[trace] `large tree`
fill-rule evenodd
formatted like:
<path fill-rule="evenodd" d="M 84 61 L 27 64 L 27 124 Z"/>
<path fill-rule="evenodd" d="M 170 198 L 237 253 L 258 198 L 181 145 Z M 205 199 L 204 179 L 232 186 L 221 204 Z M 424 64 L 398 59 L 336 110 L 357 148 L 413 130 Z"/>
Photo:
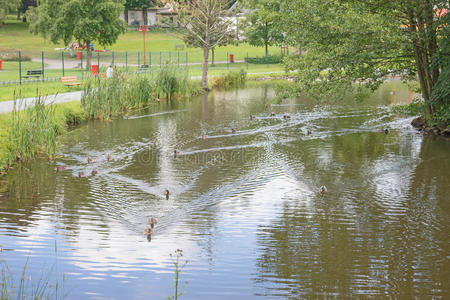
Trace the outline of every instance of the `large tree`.
<path fill-rule="evenodd" d="M 49 37 L 54 44 L 61 40 L 67 45 L 73 38 L 81 44 L 91 45 L 89 44 L 96 42 L 104 46 L 113 44 L 117 39 L 120 34 L 125 32 L 125 23 L 119 18 L 120 14 L 123 10 L 123 0 L 41 0 L 41 4 L 37 8 L 31 9 L 26 13 L 30 22 L 30 31 L 36 34 L 41 34 L 45 37 Z M 91 63 L 92 53 L 90 47 L 87 47 L 87 62 L 86 66 L 89 70 Z"/>
<path fill-rule="evenodd" d="M 268 48 L 269 46 L 282 43 L 284 38 L 281 24 L 279 24 L 280 18 L 280 0 L 249 0 L 245 2 L 250 11 L 246 17 L 245 36 L 250 45 L 257 46 L 264 46 L 266 57 L 269 53 Z"/>
<path fill-rule="evenodd" d="M 337 91 L 353 90 L 356 86 L 367 86 L 375 90 L 385 79 L 387 75 L 398 75 L 404 78 L 413 78 L 419 81 L 422 95 L 426 104 L 428 116 L 436 118 L 441 113 L 447 111 L 447 120 L 440 120 L 448 122 L 450 105 L 449 82 L 449 56 L 448 1 L 436 0 L 410 0 L 396 1 L 374 0 L 361 1 L 357 0 L 283 0 L 280 7 L 284 17 L 280 19 L 280 26 L 284 27 L 290 40 L 306 48 L 307 52 L 301 58 L 293 57 L 287 62 L 287 67 L 292 70 L 298 70 L 296 92 L 307 92 L 317 95 L 336 95 Z"/>
<path fill-rule="evenodd" d="M 232 27 L 232 22 L 230 17 L 234 11 L 230 7 L 230 0 L 189 0 L 187 1 L 174 1 L 173 4 L 177 8 L 180 22 L 187 30 L 188 39 L 197 45 L 203 48 L 202 77 L 202 88 L 207 91 L 208 89 L 208 65 L 209 51 L 223 42 L 227 38 Z"/>

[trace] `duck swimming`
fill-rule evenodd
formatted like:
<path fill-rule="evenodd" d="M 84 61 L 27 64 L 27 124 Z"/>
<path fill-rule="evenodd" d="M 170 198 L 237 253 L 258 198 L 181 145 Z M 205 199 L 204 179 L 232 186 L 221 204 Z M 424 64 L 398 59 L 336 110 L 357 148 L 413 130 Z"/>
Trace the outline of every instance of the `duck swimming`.
<path fill-rule="evenodd" d="M 311 135 L 312 133 L 312 131 L 311 130 L 307 130 L 307 135 Z"/>
<path fill-rule="evenodd" d="M 88 156 L 87 161 L 88 165 L 90 163 L 92 163 L 92 159 L 89 157 Z"/>
<path fill-rule="evenodd" d="M 178 153 L 180 153 L 176 150 L 174 150 L 173 154 L 174 152 L 174 158 L 176 158 Z"/>
<path fill-rule="evenodd" d="M 158 223 L 156 219 L 152 217 L 153 218 L 148 219 L 147 224 L 148 224 L 151 226 L 152 230 L 157 223 Z"/>
<path fill-rule="evenodd" d="M 112 157 L 110 157 L 112 156 L 108 154 L 107 156 L 106 154 L 106 160 L 109 161 L 110 161 Z"/>
<path fill-rule="evenodd" d="M 274 117 L 276 114 L 273 112 L 271 112 L 270 115 L 272 117 Z"/>
<path fill-rule="evenodd" d="M 165 197 L 166 195 L 166 200 L 169 200 L 169 195 L 170 193 L 168 189 L 167 188 L 164 192 Z"/>
<path fill-rule="evenodd" d="M 84 172 L 80 171 L 79 170 L 78 175 L 79 178 L 84 177 Z"/>
<path fill-rule="evenodd" d="M 254 120 L 256 117 L 254 115 L 250 115 L 250 120 Z"/>
<path fill-rule="evenodd" d="M 150 236 L 151 235 L 154 233 L 152 229 L 153 228 L 146 227 L 144 231 L 144 235 Z"/>
<path fill-rule="evenodd" d="M 327 190 L 326 185 L 325 187 L 324 185 L 319 188 L 319 193 L 322 195 L 327 192 Z"/>
<path fill-rule="evenodd" d="M 286 120 L 291 118 L 291 116 L 289 115 L 283 115 L 283 119 L 285 119 Z"/>
<path fill-rule="evenodd" d="M 64 166 L 57 166 L 56 168 L 56 172 L 60 172 L 66 169 L 66 167 Z"/>
<path fill-rule="evenodd" d="M 231 131 L 232 134 L 236 134 L 236 132 L 237 132 L 235 128 L 232 128 Z"/>
<path fill-rule="evenodd" d="M 96 176 L 98 173 L 98 171 L 94 170 L 92 170 L 91 175 L 92 176 Z"/>

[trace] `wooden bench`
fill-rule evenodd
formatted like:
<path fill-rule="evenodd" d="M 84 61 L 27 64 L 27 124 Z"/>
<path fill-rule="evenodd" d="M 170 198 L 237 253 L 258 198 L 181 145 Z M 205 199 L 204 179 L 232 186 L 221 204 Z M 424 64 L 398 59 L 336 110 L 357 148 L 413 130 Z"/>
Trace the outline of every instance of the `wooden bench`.
<path fill-rule="evenodd" d="M 23 78 L 37 77 L 41 77 L 42 75 L 42 70 L 28 70 L 27 73 L 27 75 L 24 75 Z"/>
<path fill-rule="evenodd" d="M 68 86 L 72 86 L 81 85 L 81 82 L 78 82 L 76 76 L 65 76 L 67 77 L 62 77 L 60 78 L 63 85 Z"/>
<path fill-rule="evenodd" d="M 175 50 L 184 50 L 185 46 L 184 44 L 177 44 L 179 45 L 175 45 Z"/>

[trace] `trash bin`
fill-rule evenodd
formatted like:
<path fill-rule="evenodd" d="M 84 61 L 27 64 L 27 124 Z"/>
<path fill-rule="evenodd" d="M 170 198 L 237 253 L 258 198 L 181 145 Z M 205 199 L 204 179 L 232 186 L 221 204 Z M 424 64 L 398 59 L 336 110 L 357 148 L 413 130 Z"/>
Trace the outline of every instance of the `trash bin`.
<path fill-rule="evenodd" d="M 79 50 L 77 53 L 77 59 L 79 59 L 80 61 L 81 57 L 81 53 Z"/>
<path fill-rule="evenodd" d="M 0 58 L 0 70 L 2 70 L 2 60 Z"/>
<path fill-rule="evenodd" d="M 230 63 L 234 63 L 234 54 L 230 54 L 229 57 Z"/>
<path fill-rule="evenodd" d="M 91 65 L 92 75 L 97 75 L 98 73 L 98 65 Z"/>

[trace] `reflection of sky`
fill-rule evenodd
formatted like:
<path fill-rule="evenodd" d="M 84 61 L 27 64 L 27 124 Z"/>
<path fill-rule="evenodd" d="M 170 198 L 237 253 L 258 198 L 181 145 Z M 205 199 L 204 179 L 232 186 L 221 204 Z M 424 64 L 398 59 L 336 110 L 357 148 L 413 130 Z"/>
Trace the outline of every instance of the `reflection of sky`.
<path fill-rule="evenodd" d="M 387 109 L 353 108 L 349 116 L 340 108 L 334 112 L 333 107 L 306 107 L 287 103 L 271 108 L 279 114 L 276 118 L 269 118 L 267 110 L 252 111 L 255 100 L 250 92 L 219 92 L 208 101 L 208 114 L 214 114 L 213 120 L 197 117 L 194 112 L 206 114 L 201 105 L 189 110 L 190 120 L 184 110 L 171 114 L 152 114 L 126 121 L 148 126 L 147 132 L 130 137 L 128 132 L 122 144 L 114 145 L 112 162 L 105 164 L 103 151 L 90 149 L 89 143 L 73 146 L 73 163 L 88 168 L 98 167 L 100 176 L 79 181 L 75 178 L 58 178 L 54 202 L 46 202 L 30 216 L 24 217 L 32 220 L 28 226 L 7 224 L 0 228 L 0 242 L 6 250 L 3 255 L 19 274 L 25 256 L 53 262 L 58 257 L 58 271 L 68 275 L 68 284 L 72 289 L 69 298 L 116 299 L 159 299 L 171 295 L 173 288 L 173 268 L 169 254 L 180 248 L 189 262 L 181 275 L 182 281 L 189 281 L 183 299 L 251 299 L 256 294 L 271 299 L 285 299 L 285 291 L 295 287 L 297 277 L 304 279 L 301 288 L 311 285 L 309 274 L 315 268 L 328 266 L 321 255 L 329 250 L 323 240 L 331 233 L 348 233 L 357 246 L 372 238 L 371 230 L 383 223 L 394 223 L 396 217 L 404 217 L 407 210 L 412 177 L 421 153 L 422 137 L 404 129 L 406 122 L 391 117 Z M 293 229 L 286 245 L 306 251 L 299 257 L 288 257 L 287 262 L 293 264 L 304 258 L 306 267 L 287 279 L 276 272 L 284 267 L 273 257 L 275 267 L 258 268 L 259 259 L 286 250 L 275 247 L 265 248 L 278 232 L 281 223 L 301 219 L 303 227 Z M 385 121 L 389 123 L 393 133 L 378 140 L 386 147 L 380 155 L 359 154 L 366 160 L 362 162 L 344 152 L 333 142 L 350 135 L 375 134 Z M 379 277 L 388 274 L 389 262 L 383 257 L 376 255 L 367 258 L 368 273 L 351 275 L 354 289 L 379 289 L 384 283 Z M 241 162 L 213 161 L 209 164 L 190 164 L 183 161 L 201 153 L 241 151 L 251 147 L 259 157 L 254 161 L 250 158 Z M 160 220 L 150 244 L 143 234 L 146 220 L 152 214 Z M 151 144 L 158 156 L 149 164 L 141 164 L 140 153 L 146 151 Z M 89 190 L 88 195 L 84 194 L 80 205 L 72 208 L 67 195 L 72 191 L 70 201 L 77 202 L 75 188 Z M 317 188 L 323 184 L 328 185 L 329 193 L 323 197 L 317 196 Z M 377 246 L 389 243 L 377 230 Z M 346 174 L 347 160 L 351 160 L 355 170 L 350 174 Z M 164 199 L 163 192 L 166 187 L 172 191 L 170 202 Z M 206 127 L 209 138 L 202 142 L 198 137 Z M 87 167 L 84 162 L 89 154 L 95 162 Z M 251 122 L 247 119 L 250 112 L 257 114 L 257 120 Z M 292 113 L 292 118 L 288 121 L 279 116 L 283 113 Z M 239 127 L 236 135 L 228 134 L 231 126 Z M 305 128 L 313 128 L 313 135 L 305 136 Z M 30 269 L 36 273 L 42 267 L 30 264 Z M 181 150 L 178 158 L 173 157 L 173 149 Z M 264 91 L 260 91 L 257 97 L 264 97 Z M 54 247 L 55 239 L 58 250 L 55 255 Z M 124 134 L 117 128 L 116 136 Z"/>

